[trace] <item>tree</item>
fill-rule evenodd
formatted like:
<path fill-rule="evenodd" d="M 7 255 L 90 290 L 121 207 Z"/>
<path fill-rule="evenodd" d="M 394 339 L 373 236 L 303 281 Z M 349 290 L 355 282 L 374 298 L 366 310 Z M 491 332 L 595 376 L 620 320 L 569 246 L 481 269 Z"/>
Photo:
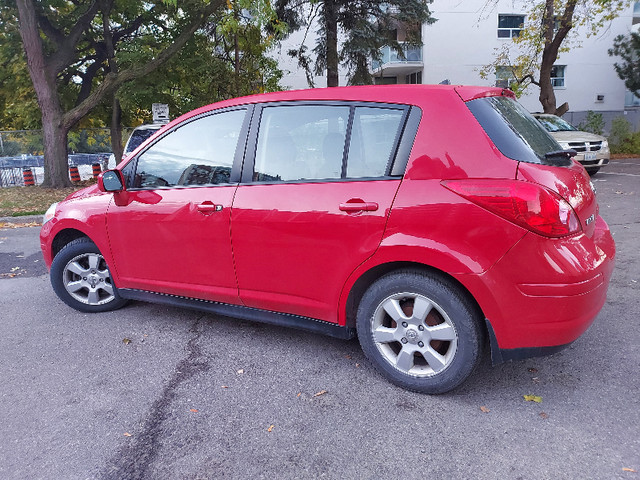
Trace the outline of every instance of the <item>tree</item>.
<path fill-rule="evenodd" d="M 90 2 L 16 0 L 20 34 L 29 72 L 42 115 L 45 164 L 45 186 L 62 187 L 70 184 L 67 171 L 67 138 L 69 130 L 105 99 L 110 97 L 124 84 L 149 74 L 162 65 L 178 52 L 191 37 L 222 4 L 224 0 L 183 0 L 179 9 L 166 2 L 145 2 L 105 0 L 94 0 Z M 138 36 L 165 34 L 167 41 L 159 44 L 152 57 L 145 63 L 121 64 L 116 49 L 118 42 L 134 41 Z"/>
<path fill-rule="evenodd" d="M 317 40 L 312 52 L 315 57 L 315 62 L 303 40 L 301 47 L 287 53 L 298 60 L 298 64 L 306 72 L 308 84 L 313 87 L 313 73 L 319 75 L 326 70 L 327 86 L 339 86 L 338 71 L 340 63 L 349 69 L 349 82 L 353 84 L 372 83 L 372 77 L 368 67 L 371 59 L 379 60 L 381 47 L 389 46 L 398 52 L 399 58 L 404 58 L 402 44 L 397 41 L 396 37 L 390 34 L 399 24 L 407 26 L 407 43 L 421 45 L 420 31 L 423 24 L 433 22 L 426 2 L 421 0 L 363 0 L 359 1 L 341 0 L 276 0 L 276 11 L 282 22 L 287 23 L 290 32 L 305 27 L 307 33 L 312 26 L 317 23 Z M 344 35 L 344 40 L 340 47 L 339 36 Z"/>
<path fill-rule="evenodd" d="M 585 35 L 590 36 L 598 32 L 606 23 L 611 21 L 624 9 L 629 7 L 630 2 L 626 0 L 546 0 L 535 2 L 527 13 L 525 23 L 519 35 L 514 38 L 511 45 L 507 44 L 497 54 L 494 62 L 484 67 L 480 74 L 486 76 L 497 67 L 509 67 L 519 94 L 531 84 L 538 86 L 540 90 L 539 99 L 544 112 L 563 116 L 570 108 L 566 102 L 557 108 L 557 101 L 551 78 L 552 69 L 560 54 L 576 46 L 576 37 L 578 29 L 586 30 Z M 497 0 L 491 0 L 488 5 L 496 6 Z"/>
<path fill-rule="evenodd" d="M 620 79 L 625 82 L 625 86 L 637 96 L 640 96 L 640 33 L 636 32 L 631 32 L 629 36 L 619 35 L 614 40 L 614 46 L 608 52 L 610 56 L 617 56 L 622 59 L 622 63 L 615 63 L 614 67 Z"/>

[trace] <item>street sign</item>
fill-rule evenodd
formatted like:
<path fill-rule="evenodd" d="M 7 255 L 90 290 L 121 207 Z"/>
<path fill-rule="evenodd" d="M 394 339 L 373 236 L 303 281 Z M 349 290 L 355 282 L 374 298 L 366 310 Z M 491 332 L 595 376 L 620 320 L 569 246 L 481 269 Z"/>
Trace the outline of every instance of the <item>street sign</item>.
<path fill-rule="evenodd" d="M 160 123 L 165 124 L 169 122 L 169 108 L 167 104 L 153 103 L 152 105 L 153 123 Z"/>

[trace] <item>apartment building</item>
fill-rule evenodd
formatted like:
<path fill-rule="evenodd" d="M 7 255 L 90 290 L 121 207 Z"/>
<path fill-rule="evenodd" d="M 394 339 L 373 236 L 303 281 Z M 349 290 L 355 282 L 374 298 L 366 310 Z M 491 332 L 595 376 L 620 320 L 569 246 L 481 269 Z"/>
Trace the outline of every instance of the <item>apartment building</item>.
<path fill-rule="evenodd" d="M 483 78 L 479 72 L 494 61 L 496 53 L 512 42 L 527 21 L 526 12 L 531 2 L 512 0 L 489 1 L 485 0 L 432 0 L 429 5 L 436 22 L 422 27 L 423 47 L 406 46 L 403 59 L 388 47 L 381 51 L 381 61 L 372 62 L 372 70 L 378 83 L 401 83 L 436 84 L 440 83 L 508 86 L 510 79 L 509 68 L 499 67 Z M 589 110 L 601 112 L 607 121 L 624 113 L 637 130 L 640 126 L 640 99 L 627 90 L 613 68 L 616 59 L 607 55 L 615 37 L 640 27 L 640 2 L 636 2 L 594 36 L 586 36 L 587 27 L 576 30 L 577 37 L 571 50 L 560 55 L 554 67 L 552 80 L 556 93 L 558 105 L 568 101 L 571 110 L 564 117 L 578 124 Z M 531 111 L 539 111 L 541 107 L 538 98 L 539 90 L 532 85 L 520 98 L 520 102 Z M 293 88 L 307 88 L 307 82 L 295 65 L 282 83 Z M 397 28 L 398 41 L 403 41 L 403 28 Z M 322 77 L 316 77 L 316 86 L 326 85 Z M 282 67 L 288 70 L 287 60 L 283 59 Z M 341 75 L 341 84 L 345 84 L 345 77 Z M 296 38 L 289 40 L 294 45 Z"/>

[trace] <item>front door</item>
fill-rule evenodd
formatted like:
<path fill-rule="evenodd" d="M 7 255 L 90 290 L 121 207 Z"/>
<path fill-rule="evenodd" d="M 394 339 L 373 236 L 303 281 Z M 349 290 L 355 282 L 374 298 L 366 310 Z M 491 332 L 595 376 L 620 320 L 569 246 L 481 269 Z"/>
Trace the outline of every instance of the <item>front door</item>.
<path fill-rule="evenodd" d="M 107 230 L 120 288 L 129 288 L 234 303 L 238 303 L 238 293 L 232 257 L 230 235 L 230 211 L 237 184 L 233 181 L 232 172 L 236 155 L 244 150 L 243 127 L 246 115 L 246 109 L 238 109 L 203 116 L 187 122 L 161 138 L 124 167 L 123 172 L 127 179 L 127 190 L 115 194 L 107 212 Z"/>

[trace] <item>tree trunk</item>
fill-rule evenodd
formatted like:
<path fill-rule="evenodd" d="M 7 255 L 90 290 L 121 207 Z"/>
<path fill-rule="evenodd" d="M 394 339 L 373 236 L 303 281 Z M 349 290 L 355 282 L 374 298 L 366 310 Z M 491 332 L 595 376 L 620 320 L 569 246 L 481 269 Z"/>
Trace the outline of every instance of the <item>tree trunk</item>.
<path fill-rule="evenodd" d="M 112 114 L 110 128 L 112 150 L 115 157 L 116 165 L 121 161 L 123 155 L 122 134 L 121 119 L 122 113 L 120 104 L 118 99 L 114 93 L 112 101 Z"/>
<path fill-rule="evenodd" d="M 338 70 L 339 59 L 338 54 L 338 26 L 335 0 L 325 0 L 324 4 L 325 14 L 326 46 L 327 83 L 327 87 L 336 87 L 339 85 Z"/>
<path fill-rule="evenodd" d="M 44 148 L 44 186 L 55 188 L 67 187 L 71 185 L 68 173 L 67 140 L 68 129 L 62 126 L 62 109 L 57 95 L 56 80 L 56 73 L 46 64 L 34 7 L 33 3 L 28 0 L 17 0 L 20 26 L 20 31 L 27 60 L 27 64 L 42 115 Z"/>

